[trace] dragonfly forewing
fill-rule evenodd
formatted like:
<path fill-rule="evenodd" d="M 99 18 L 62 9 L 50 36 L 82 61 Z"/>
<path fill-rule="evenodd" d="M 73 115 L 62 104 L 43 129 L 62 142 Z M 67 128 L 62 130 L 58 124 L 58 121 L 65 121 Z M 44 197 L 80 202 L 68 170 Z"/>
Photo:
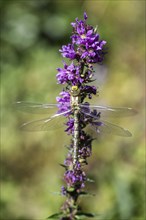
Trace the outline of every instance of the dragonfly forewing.
<path fill-rule="evenodd" d="M 55 110 L 57 113 L 58 109 L 58 105 L 56 104 L 49 104 L 33 103 L 20 101 L 18 102 L 17 102 L 13 105 L 17 108 L 16 109 L 21 111 L 30 113 L 35 114 L 49 114 L 51 111 L 52 109 L 55 113 Z"/>
<path fill-rule="evenodd" d="M 132 109 L 133 108 L 122 107 L 116 108 L 104 106 L 92 105 L 86 106 L 88 105 L 80 104 L 80 106 L 82 110 L 82 112 L 90 114 L 88 113 L 90 113 L 94 111 L 95 110 L 96 110 L 98 114 L 100 112 L 102 117 L 123 117 L 132 116 L 136 114 L 137 113 L 136 110 Z M 91 116 L 93 117 L 93 113 Z"/>

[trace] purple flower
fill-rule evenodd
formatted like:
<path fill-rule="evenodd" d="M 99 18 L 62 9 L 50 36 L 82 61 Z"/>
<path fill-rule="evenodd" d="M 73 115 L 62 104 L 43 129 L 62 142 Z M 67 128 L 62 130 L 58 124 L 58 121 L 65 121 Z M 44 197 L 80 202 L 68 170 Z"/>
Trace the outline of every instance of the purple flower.
<path fill-rule="evenodd" d="M 58 50 L 62 53 L 62 56 L 68 58 L 72 60 L 72 59 L 76 59 L 77 55 L 75 50 L 74 49 L 74 45 L 70 44 L 66 45 L 68 46 L 64 45 L 63 44 L 62 49 Z"/>
<path fill-rule="evenodd" d="M 77 186 L 75 187 L 79 186 L 77 187 L 82 188 L 85 186 L 84 184 L 86 180 L 86 176 L 84 172 L 82 170 L 78 169 L 76 170 L 67 170 L 64 175 L 64 178 L 68 186 L 69 187 L 73 187 Z"/>
<path fill-rule="evenodd" d="M 87 16 L 86 12 L 85 14 L 84 12 L 84 20 L 78 20 L 78 18 L 77 18 L 75 23 L 71 23 L 71 24 L 73 27 L 73 35 L 71 36 L 72 42 L 72 44 L 64 45 L 61 50 L 59 50 L 62 54 L 63 57 L 70 58 L 71 60 L 75 59 L 79 61 L 79 60 L 83 60 L 87 62 L 88 63 L 95 63 L 102 62 L 105 53 L 103 47 L 106 43 L 107 42 L 103 40 L 99 40 L 99 35 L 92 26 L 86 24 Z"/>
<path fill-rule="evenodd" d="M 61 113 L 66 111 L 70 109 L 70 94 L 68 92 L 64 91 L 62 91 L 59 95 L 62 97 L 56 97 L 57 103 L 58 101 L 58 106 L 59 110 L 58 113 Z"/>
<path fill-rule="evenodd" d="M 86 29 L 86 23 L 84 19 L 84 21 L 82 20 L 79 21 L 77 17 L 76 20 L 75 24 L 74 22 L 72 23 L 71 24 L 74 29 L 74 32 L 78 34 L 79 35 L 83 35 L 85 33 Z"/>
<path fill-rule="evenodd" d="M 66 189 L 63 185 L 61 188 L 61 192 L 63 196 L 64 194 L 64 197 L 67 193 Z"/>
<path fill-rule="evenodd" d="M 83 83 L 84 79 L 80 76 L 80 70 L 81 72 L 80 67 L 81 69 L 80 65 L 75 65 L 72 63 L 69 65 L 67 65 L 64 61 L 64 68 L 59 68 L 57 69 L 58 71 L 57 77 L 58 83 L 62 84 L 69 83 L 69 84 L 71 83 L 73 85 L 78 85 L 79 83 Z"/>
<path fill-rule="evenodd" d="M 65 84 L 68 80 L 68 74 L 67 67 L 68 67 L 66 63 L 64 62 L 63 61 L 64 65 L 64 69 L 62 68 L 57 68 L 58 72 L 58 74 L 56 76 L 57 79 L 59 84 Z"/>
<path fill-rule="evenodd" d="M 102 62 L 105 52 L 103 47 L 106 43 L 107 42 L 103 40 L 99 40 L 99 34 L 96 33 L 95 29 L 91 26 L 86 24 L 87 15 L 84 12 L 84 20 L 80 20 L 76 19 L 76 22 L 70 24 L 73 26 L 74 30 L 74 34 L 71 36 L 72 42 L 73 45 L 77 45 L 78 46 L 77 53 L 80 58 L 86 60 L 86 62 L 91 63 L 95 63 Z"/>
<path fill-rule="evenodd" d="M 72 118 L 70 118 L 66 124 L 67 125 L 67 129 L 65 131 L 69 134 L 73 134 L 74 132 L 74 119 Z"/>
<path fill-rule="evenodd" d="M 71 167 L 73 163 L 73 159 L 71 154 L 69 153 L 67 157 L 64 162 L 64 165 L 68 167 Z"/>
<path fill-rule="evenodd" d="M 87 135 L 83 130 L 80 136 L 80 148 L 79 150 L 80 158 L 85 159 L 86 159 L 86 158 L 91 156 L 91 149 L 92 151 L 91 146 L 93 139 L 89 136 L 91 135 Z"/>
<path fill-rule="evenodd" d="M 92 94 L 95 95 L 96 95 L 97 91 L 96 87 L 95 86 L 91 86 L 88 85 L 81 87 L 81 93 L 83 97 L 89 96 L 88 97 L 90 100 L 92 98 Z"/>
<path fill-rule="evenodd" d="M 84 159 L 85 161 L 86 158 L 91 156 L 91 144 L 88 148 L 88 146 L 86 146 L 79 150 L 80 158 Z"/>
<path fill-rule="evenodd" d="M 82 91 L 84 91 L 84 92 L 96 95 L 97 90 L 95 86 L 91 86 L 87 85 L 83 87 Z"/>
<path fill-rule="evenodd" d="M 94 34 L 94 29 L 92 29 L 86 30 L 85 27 L 83 32 L 83 30 L 83 26 L 81 30 L 82 30 L 82 31 L 81 31 L 77 30 L 77 34 L 76 32 L 71 38 L 72 38 L 72 43 L 79 45 L 84 45 L 86 49 L 87 47 L 88 49 L 88 46 L 93 44 L 94 43 L 98 41 L 99 35 L 95 34 L 97 35 Z"/>
<path fill-rule="evenodd" d="M 84 12 L 84 19 L 85 21 L 88 17 L 86 12 Z"/>
<path fill-rule="evenodd" d="M 106 43 L 106 41 L 99 41 L 99 35 L 94 33 L 94 30 L 88 30 L 87 33 L 80 35 L 76 34 L 72 36 L 72 39 L 73 43 L 78 45 L 79 47 L 77 51 L 80 58 L 86 60 L 86 62 L 91 63 L 97 63 L 102 61 L 104 57 L 105 52 L 104 51 L 103 47 Z"/>

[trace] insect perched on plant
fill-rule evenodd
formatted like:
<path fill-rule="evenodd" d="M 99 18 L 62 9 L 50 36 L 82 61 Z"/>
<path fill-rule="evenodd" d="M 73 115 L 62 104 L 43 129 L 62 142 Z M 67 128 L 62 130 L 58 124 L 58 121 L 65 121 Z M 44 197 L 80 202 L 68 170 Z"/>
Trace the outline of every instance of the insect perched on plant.
<path fill-rule="evenodd" d="M 129 137 L 131 136 L 131 133 L 127 130 L 121 127 L 108 122 L 102 119 L 102 118 L 107 117 L 121 117 L 133 115 L 137 112 L 131 108 L 126 108 L 124 107 L 120 108 L 116 108 L 94 105 L 90 105 L 86 103 L 81 104 L 80 97 L 80 89 L 76 86 L 72 86 L 70 90 L 70 105 L 69 105 L 67 110 L 57 113 L 54 114 L 50 117 L 45 118 L 28 122 L 23 124 L 21 127 L 23 130 L 34 131 L 46 131 L 54 127 L 59 125 L 61 115 L 62 116 L 70 117 L 68 116 L 72 115 L 74 121 L 73 124 L 73 135 L 74 147 L 73 145 L 74 153 L 74 164 L 76 163 L 77 159 L 77 152 L 79 140 L 80 120 L 80 119 L 90 126 L 96 133 L 105 133 L 112 134 L 120 136 Z M 16 105 L 17 109 L 28 112 L 35 113 L 44 114 L 48 114 L 51 109 L 53 109 L 57 111 L 58 107 L 58 104 L 41 104 L 25 102 L 17 102 Z"/>

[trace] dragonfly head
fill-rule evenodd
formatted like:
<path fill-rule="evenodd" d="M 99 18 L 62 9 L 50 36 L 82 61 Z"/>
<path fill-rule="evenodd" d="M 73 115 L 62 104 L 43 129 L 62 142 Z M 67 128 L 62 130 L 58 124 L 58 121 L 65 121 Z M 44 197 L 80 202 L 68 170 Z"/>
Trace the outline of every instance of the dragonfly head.
<path fill-rule="evenodd" d="M 71 92 L 71 95 L 75 97 L 79 95 L 80 91 L 81 90 L 77 87 L 79 86 L 72 86 L 71 89 L 70 94 Z"/>

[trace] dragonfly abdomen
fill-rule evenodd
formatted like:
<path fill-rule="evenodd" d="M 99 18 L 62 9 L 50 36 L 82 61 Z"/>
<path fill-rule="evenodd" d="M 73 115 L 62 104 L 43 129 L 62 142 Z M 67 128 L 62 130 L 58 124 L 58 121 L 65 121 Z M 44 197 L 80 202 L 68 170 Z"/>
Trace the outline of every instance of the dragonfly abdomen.
<path fill-rule="evenodd" d="M 74 139 L 73 154 L 73 165 L 75 165 L 77 163 L 78 159 L 78 151 L 79 137 L 79 109 L 75 109 L 74 112 Z"/>

